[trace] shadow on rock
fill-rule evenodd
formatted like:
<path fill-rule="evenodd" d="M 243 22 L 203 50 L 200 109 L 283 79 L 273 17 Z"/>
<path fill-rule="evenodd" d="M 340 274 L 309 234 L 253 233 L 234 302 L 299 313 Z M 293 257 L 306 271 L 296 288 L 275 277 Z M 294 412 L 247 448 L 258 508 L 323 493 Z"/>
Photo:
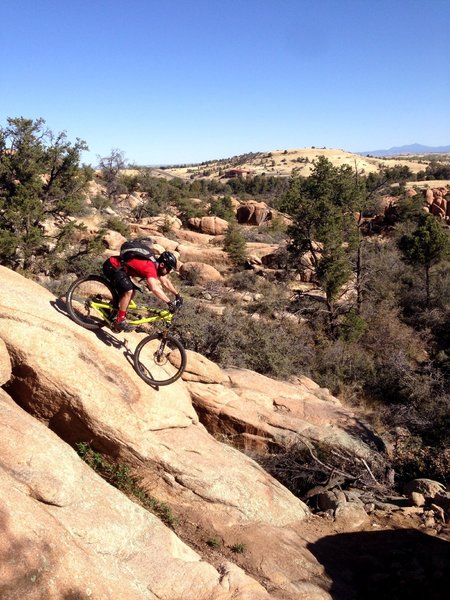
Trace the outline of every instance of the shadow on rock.
<path fill-rule="evenodd" d="M 103 327 L 99 327 L 98 329 L 92 330 L 85 329 L 85 331 L 89 331 L 97 337 L 97 339 L 107 346 L 116 348 L 117 349 L 123 349 L 123 354 L 128 364 L 134 369 L 134 353 L 131 351 L 127 340 L 119 339 L 113 335 Z M 67 310 L 65 301 L 58 299 L 50 302 L 51 306 L 58 312 L 66 316 L 70 319 L 70 316 Z M 147 384 L 158 392 L 159 388 L 160 387 Z"/>
<path fill-rule="evenodd" d="M 58 562 L 58 555 L 48 542 L 44 541 L 37 543 L 34 535 L 19 536 L 9 528 L 9 516 L 0 510 L 0 530 L 2 534 L 0 545 L 0 599 L 5 600 L 17 600 L 21 598 L 47 598 L 54 597 L 54 586 L 50 583 L 53 571 Z M 61 598 L 73 600 L 83 600 L 88 597 L 74 587 L 69 590 L 60 589 Z"/>
<path fill-rule="evenodd" d="M 95 330 L 91 330 L 85 329 L 85 331 L 90 331 L 101 341 L 107 346 L 111 346 L 116 348 L 120 348 L 125 345 L 123 341 L 118 339 L 110 333 L 101 327 Z M 71 319 L 66 307 L 66 303 L 62 299 L 58 299 L 50 302 L 51 306 L 58 312 L 63 315 Z"/>
<path fill-rule="evenodd" d="M 391 600 L 443 600 L 448 597 L 450 586 L 450 542 L 410 529 L 383 531 L 346 533 L 327 536 L 307 546 L 324 568 L 333 583 L 329 593 L 337 600 L 377 600 L 384 598 Z"/>

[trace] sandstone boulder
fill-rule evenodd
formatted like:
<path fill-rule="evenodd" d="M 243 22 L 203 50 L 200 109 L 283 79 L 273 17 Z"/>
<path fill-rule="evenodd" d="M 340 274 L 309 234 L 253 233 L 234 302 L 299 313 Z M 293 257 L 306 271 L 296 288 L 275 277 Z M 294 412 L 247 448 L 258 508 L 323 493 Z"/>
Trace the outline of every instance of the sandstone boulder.
<path fill-rule="evenodd" d="M 177 231 L 181 228 L 182 224 L 178 218 L 171 215 L 160 215 L 162 216 L 147 218 L 143 219 L 137 223 L 129 223 L 130 230 L 135 237 L 150 237 L 153 235 L 166 231 L 167 229 Z"/>
<path fill-rule="evenodd" d="M 114 252 L 114 253 L 118 253 L 122 244 L 126 241 L 125 237 L 116 231 L 109 230 L 103 237 L 103 241 L 107 249 Z"/>
<path fill-rule="evenodd" d="M 363 506 L 353 502 L 339 504 L 335 511 L 335 519 L 337 524 L 348 531 L 357 530 L 369 522 L 369 517 Z"/>
<path fill-rule="evenodd" d="M 213 267 L 222 272 L 232 265 L 226 252 L 219 248 L 207 247 L 209 248 L 195 246 L 191 244 L 181 244 L 177 247 L 180 254 L 180 259 L 183 263 L 192 262 L 205 263 Z"/>
<path fill-rule="evenodd" d="M 178 247 L 178 242 L 169 238 L 163 236 L 157 235 L 152 235 L 151 238 L 153 244 L 168 251 L 176 252 Z"/>
<path fill-rule="evenodd" d="M 428 205 L 430 205 L 432 204 L 434 200 L 434 197 L 433 190 L 429 188 L 425 190 L 425 200 Z"/>
<path fill-rule="evenodd" d="M 433 498 L 440 492 L 445 491 L 445 486 L 439 482 L 425 478 L 420 478 L 409 481 L 403 488 L 403 493 L 408 496 L 414 492 L 420 493 L 426 498 Z"/>
<path fill-rule="evenodd" d="M 193 244 L 199 246 L 208 246 L 212 241 L 216 239 L 215 236 L 210 235 L 198 232 L 197 231 L 185 230 L 181 230 L 177 231 L 177 239 L 188 242 L 189 244 Z"/>
<path fill-rule="evenodd" d="M 215 236 L 218 235 L 223 235 L 227 230 L 229 226 L 228 222 L 225 220 L 216 216 L 206 216 L 204 217 L 194 217 L 189 219 L 189 225 L 194 229 L 204 234 L 207 234 Z"/>
<path fill-rule="evenodd" d="M 188 280 L 195 285 L 204 285 L 210 282 L 223 282 L 223 277 L 219 271 L 211 265 L 200 262 L 191 262 L 184 262 L 179 271 L 182 278 Z"/>
<path fill-rule="evenodd" d="M 255 225 L 259 225 L 271 219 L 272 219 L 272 212 L 265 202 L 249 201 L 237 208 L 236 215 L 237 219 L 240 224 Z"/>
<path fill-rule="evenodd" d="M 267 255 L 275 252 L 279 250 L 279 244 L 272 244 L 257 242 L 248 242 L 246 245 L 247 252 L 252 255 L 261 258 Z"/>
<path fill-rule="evenodd" d="M 446 216 L 446 211 L 442 208 L 436 203 L 433 203 L 430 207 L 430 211 L 433 215 L 438 217 L 442 219 Z"/>

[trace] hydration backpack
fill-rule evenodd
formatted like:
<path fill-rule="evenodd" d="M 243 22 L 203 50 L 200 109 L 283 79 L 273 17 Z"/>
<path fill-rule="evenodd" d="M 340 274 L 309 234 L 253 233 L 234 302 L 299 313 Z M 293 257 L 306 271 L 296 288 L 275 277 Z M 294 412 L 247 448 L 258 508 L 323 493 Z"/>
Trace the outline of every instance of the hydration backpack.
<path fill-rule="evenodd" d="M 120 249 L 120 260 L 125 263 L 132 259 L 155 260 L 154 256 L 154 252 L 151 247 L 151 241 L 130 240 L 123 243 Z"/>

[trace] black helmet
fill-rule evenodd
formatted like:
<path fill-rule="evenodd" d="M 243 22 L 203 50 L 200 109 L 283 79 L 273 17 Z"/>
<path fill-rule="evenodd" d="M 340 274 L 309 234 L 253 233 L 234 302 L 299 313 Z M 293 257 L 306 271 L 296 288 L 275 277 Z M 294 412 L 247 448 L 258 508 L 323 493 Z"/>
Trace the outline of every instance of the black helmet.
<path fill-rule="evenodd" d="M 157 261 L 159 264 L 163 264 L 169 272 L 175 269 L 176 269 L 177 263 L 176 256 L 175 258 L 174 254 L 168 251 L 164 251 L 158 258 Z"/>

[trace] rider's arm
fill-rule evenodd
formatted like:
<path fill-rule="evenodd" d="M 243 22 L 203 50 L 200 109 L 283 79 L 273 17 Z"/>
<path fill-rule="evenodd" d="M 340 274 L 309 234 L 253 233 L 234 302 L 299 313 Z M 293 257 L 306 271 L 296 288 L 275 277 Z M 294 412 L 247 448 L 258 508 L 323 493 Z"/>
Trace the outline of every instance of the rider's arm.
<path fill-rule="evenodd" d="M 160 281 L 163 287 L 172 293 L 176 296 L 178 295 L 178 292 L 174 286 L 169 278 L 165 276 L 161 276 L 163 277 L 160 277 Z"/>
<path fill-rule="evenodd" d="M 157 278 L 146 278 L 146 283 L 149 290 L 160 300 L 166 303 L 168 303 L 172 300 L 165 294 Z"/>

